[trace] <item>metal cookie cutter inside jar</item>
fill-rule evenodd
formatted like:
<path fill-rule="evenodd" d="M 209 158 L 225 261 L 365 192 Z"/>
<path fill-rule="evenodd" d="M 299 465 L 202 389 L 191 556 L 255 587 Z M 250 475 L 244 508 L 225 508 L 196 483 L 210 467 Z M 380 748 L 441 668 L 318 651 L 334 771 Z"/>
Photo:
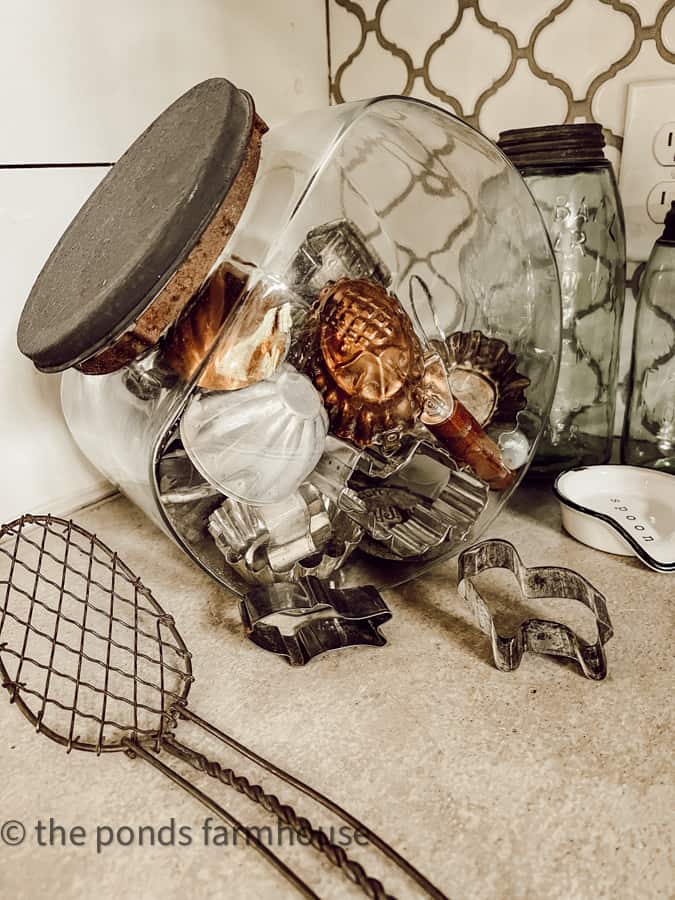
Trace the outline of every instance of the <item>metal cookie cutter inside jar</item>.
<path fill-rule="evenodd" d="M 494 145 L 461 120 L 427 103 L 392 95 L 303 114 L 269 129 L 256 113 L 252 98 L 224 79 L 210 79 L 181 96 L 139 137 L 98 186 L 57 245 L 32 289 L 19 325 L 19 347 L 43 372 L 63 371 L 62 404 L 68 426 L 85 455 L 215 579 L 242 594 L 257 586 L 319 578 L 336 588 L 398 584 L 475 540 L 501 508 L 527 469 L 552 400 L 560 352 L 560 304 L 555 262 L 539 212 L 518 173 Z"/>

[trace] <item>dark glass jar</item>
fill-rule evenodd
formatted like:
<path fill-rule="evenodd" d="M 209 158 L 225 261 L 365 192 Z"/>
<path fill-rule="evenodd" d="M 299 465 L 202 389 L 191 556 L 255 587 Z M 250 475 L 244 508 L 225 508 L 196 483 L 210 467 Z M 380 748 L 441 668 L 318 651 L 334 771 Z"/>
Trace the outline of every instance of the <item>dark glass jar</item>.
<path fill-rule="evenodd" d="M 622 444 L 622 460 L 625 464 L 648 466 L 675 473 L 675 201 L 666 217 L 664 233 L 654 246 L 644 273 L 638 302 L 634 336 L 630 394 L 628 399 Z"/>
<path fill-rule="evenodd" d="M 501 133 L 499 146 L 519 169 L 541 211 L 551 239 L 559 271 L 562 309 L 562 345 L 560 374 L 548 422 L 542 434 L 532 472 L 555 473 L 571 467 L 607 463 L 611 455 L 617 392 L 620 335 L 625 293 L 625 231 L 623 213 L 612 166 L 603 153 L 604 139 L 600 125 L 584 124 L 521 129 Z"/>

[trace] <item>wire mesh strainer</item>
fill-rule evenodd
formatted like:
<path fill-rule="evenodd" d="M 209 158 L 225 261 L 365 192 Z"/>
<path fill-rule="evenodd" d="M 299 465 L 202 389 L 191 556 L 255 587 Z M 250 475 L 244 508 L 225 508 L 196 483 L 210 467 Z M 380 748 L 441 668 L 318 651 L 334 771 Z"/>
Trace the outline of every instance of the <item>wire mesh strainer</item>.
<path fill-rule="evenodd" d="M 390 898 L 379 880 L 367 875 L 363 867 L 291 806 L 177 739 L 174 733 L 181 718 L 187 720 L 327 808 L 360 833 L 408 875 L 428 896 L 441 899 L 446 896 L 368 827 L 328 798 L 253 752 L 188 709 L 187 700 L 193 678 L 191 656 L 174 623 L 132 571 L 101 540 L 74 523 L 53 517 L 25 515 L 0 529 L 0 677 L 12 701 L 39 731 L 68 748 L 95 752 L 125 751 L 130 758 L 143 758 L 240 833 L 305 897 L 318 896 L 301 878 L 226 809 L 158 757 L 161 750 L 245 795 L 274 815 L 322 853 L 370 898 Z"/>

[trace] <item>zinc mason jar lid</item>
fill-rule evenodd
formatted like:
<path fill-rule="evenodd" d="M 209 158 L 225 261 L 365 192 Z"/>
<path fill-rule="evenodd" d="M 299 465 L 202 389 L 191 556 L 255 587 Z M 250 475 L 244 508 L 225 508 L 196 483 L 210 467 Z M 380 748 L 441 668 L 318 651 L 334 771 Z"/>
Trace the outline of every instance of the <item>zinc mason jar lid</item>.
<path fill-rule="evenodd" d="M 604 152 L 605 140 L 601 125 L 594 123 L 539 126 L 507 130 L 500 133 L 498 145 L 511 162 L 520 170 L 574 169 L 581 168 L 606 167 L 611 165 Z"/>
<path fill-rule="evenodd" d="M 213 78 L 196 85 L 167 108 L 137 139 L 113 167 L 81 208 L 49 257 L 31 291 L 21 316 L 17 336 L 19 349 L 42 371 L 54 372 L 76 367 L 89 375 L 116 371 L 156 344 L 194 296 L 222 252 L 246 205 L 258 169 L 261 139 L 268 127 L 256 114 L 252 98 L 225 79 Z"/>

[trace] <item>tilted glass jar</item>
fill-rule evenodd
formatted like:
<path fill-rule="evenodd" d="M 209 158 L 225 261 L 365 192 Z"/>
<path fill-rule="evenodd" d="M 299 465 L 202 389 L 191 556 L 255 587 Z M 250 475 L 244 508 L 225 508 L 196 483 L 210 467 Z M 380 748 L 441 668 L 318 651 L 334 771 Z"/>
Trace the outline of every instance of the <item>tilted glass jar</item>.
<path fill-rule="evenodd" d="M 241 594 L 253 585 L 293 581 L 310 574 L 338 585 L 391 585 L 406 580 L 476 539 L 501 508 L 527 469 L 551 403 L 558 370 L 560 301 L 555 263 L 540 213 L 517 172 L 493 144 L 457 118 L 427 103 L 389 96 L 305 114 L 268 131 L 255 113 L 251 98 L 220 78 L 195 87 L 160 116 L 112 169 L 68 229 L 33 287 L 19 326 L 19 347 L 44 371 L 63 371 L 62 406 L 71 432 L 86 455 L 209 573 Z"/>
<path fill-rule="evenodd" d="M 559 379 L 551 412 L 531 471 L 542 473 L 556 473 L 570 467 L 606 463 L 611 457 L 615 418 L 621 326 L 625 295 L 625 231 L 623 213 L 612 166 L 603 153 L 604 141 L 600 124 L 581 124 L 519 129 L 501 133 L 499 145 L 522 174 L 541 211 L 551 239 L 559 271 L 562 307 L 562 349 Z"/>
<path fill-rule="evenodd" d="M 662 236 L 656 241 L 642 278 L 636 314 L 630 387 L 622 441 L 622 460 L 625 464 L 654 467 L 675 474 L 675 201 L 665 219 L 665 227 Z"/>

